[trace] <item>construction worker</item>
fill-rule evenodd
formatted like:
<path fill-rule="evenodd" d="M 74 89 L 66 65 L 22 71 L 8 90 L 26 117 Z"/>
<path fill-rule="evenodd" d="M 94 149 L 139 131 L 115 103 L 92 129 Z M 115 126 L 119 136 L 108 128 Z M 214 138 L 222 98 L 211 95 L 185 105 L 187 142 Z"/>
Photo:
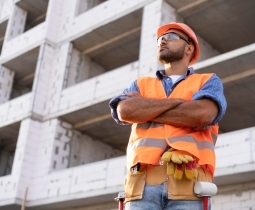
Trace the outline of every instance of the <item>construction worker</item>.
<path fill-rule="evenodd" d="M 165 209 L 198 210 L 203 208 L 201 199 L 193 194 L 194 183 L 198 181 L 211 182 L 214 176 L 215 166 L 215 153 L 214 148 L 218 133 L 218 123 L 226 111 L 226 102 L 223 92 L 222 81 L 214 74 L 196 74 L 190 65 L 196 62 L 200 51 L 197 38 L 192 29 L 185 24 L 173 22 L 162 26 L 157 31 L 157 40 L 158 48 L 157 52 L 158 60 L 165 66 L 165 70 L 158 70 L 155 77 L 141 77 L 137 79 L 120 95 L 110 100 L 110 106 L 114 120 L 121 125 L 132 124 L 132 129 L 127 149 L 127 161 L 128 173 L 125 182 L 125 210 L 161 210 Z"/>

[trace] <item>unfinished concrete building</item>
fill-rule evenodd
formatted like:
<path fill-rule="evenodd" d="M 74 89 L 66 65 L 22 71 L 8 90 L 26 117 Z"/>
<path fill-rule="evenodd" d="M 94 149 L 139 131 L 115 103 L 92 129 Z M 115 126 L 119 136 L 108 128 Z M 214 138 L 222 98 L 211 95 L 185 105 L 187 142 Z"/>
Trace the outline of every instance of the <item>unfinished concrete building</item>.
<path fill-rule="evenodd" d="M 213 210 L 238 210 L 255 209 L 255 48 L 255 0 L 102 0 L 0 0 L 0 210 L 18 210 L 25 198 L 26 209 L 41 210 L 56 209 L 71 210 L 117 210 L 117 203 L 113 200 L 119 191 L 123 191 L 123 184 L 126 173 L 125 151 L 131 126 L 119 126 L 111 118 L 108 102 L 113 97 L 119 94 L 138 76 L 153 75 L 157 69 L 162 68 L 156 57 L 156 30 L 160 25 L 175 21 L 184 22 L 191 26 L 198 35 L 201 49 L 200 59 L 193 67 L 199 73 L 214 72 L 222 79 L 228 104 L 227 112 L 220 124 L 220 135 L 216 144 L 217 164 L 215 182 L 218 186 L 218 193 L 212 200 Z"/>

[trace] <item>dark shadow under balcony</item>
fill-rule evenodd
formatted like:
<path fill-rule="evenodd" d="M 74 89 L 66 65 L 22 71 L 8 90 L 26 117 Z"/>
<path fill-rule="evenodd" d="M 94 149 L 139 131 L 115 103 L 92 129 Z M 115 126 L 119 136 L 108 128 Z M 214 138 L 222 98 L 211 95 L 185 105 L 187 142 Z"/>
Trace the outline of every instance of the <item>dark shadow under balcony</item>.
<path fill-rule="evenodd" d="M 5 176 L 11 174 L 14 157 L 15 153 L 16 147 L 19 131 L 20 126 L 20 122 L 17 123 L 8 125 L 9 126 L 1 127 L 0 130 L 0 177 L 3 176 Z"/>

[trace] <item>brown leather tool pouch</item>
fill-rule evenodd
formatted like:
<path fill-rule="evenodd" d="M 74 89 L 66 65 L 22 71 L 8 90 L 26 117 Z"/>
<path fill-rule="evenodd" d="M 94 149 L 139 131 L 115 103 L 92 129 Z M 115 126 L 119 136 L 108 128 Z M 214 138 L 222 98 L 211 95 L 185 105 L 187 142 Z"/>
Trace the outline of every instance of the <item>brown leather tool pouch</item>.
<path fill-rule="evenodd" d="M 161 165 L 157 166 L 153 165 L 147 165 L 146 170 L 146 183 L 153 186 L 154 185 L 158 185 L 162 184 L 162 183 L 167 181 L 166 164 L 165 165 Z"/>
<path fill-rule="evenodd" d="M 143 194 L 145 185 L 145 172 L 140 172 L 142 173 L 133 174 L 129 174 L 128 173 L 127 178 L 125 181 L 125 203 L 131 200 L 143 199 L 142 198 Z"/>
<path fill-rule="evenodd" d="M 168 176 L 168 181 L 167 179 L 168 187 L 168 198 L 174 200 L 198 200 L 202 199 L 194 195 L 194 186 L 195 182 L 201 181 L 208 182 L 212 182 L 212 179 L 209 171 L 204 170 L 202 167 L 198 167 L 198 175 L 197 179 L 192 180 L 188 180 L 184 174 L 182 180 L 178 180 L 173 177 L 173 175 Z"/>

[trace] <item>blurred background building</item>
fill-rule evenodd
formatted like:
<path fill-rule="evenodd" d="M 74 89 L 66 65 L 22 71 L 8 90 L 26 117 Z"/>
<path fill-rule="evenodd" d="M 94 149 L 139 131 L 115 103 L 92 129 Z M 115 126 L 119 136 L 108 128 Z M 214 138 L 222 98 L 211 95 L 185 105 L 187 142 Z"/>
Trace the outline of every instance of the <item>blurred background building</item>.
<path fill-rule="evenodd" d="M 220 135 L 216 144 L 217 164 L 215 182 L 218 186 L 218 193 L 212 200 L 213 210 L 255 210 L 255 57 L 255 0 L 0 0 L 0 210 L 19 210 L 26 194 L 26 209 L 37 210 L 113 210 L 117 209 L 117 203 L 113 200 L 119 191 L 123 191 L 123 186 L 126 172 L 125 151 L 131 126 L 119 126 L 111 118 L 108 102 L 113 97 L 119 94 L 138 76 L 153 75 L 157 69 L 162 68 L 156 57 L 156 29 L 163 24 L 175 21 L 183 22 L 192 27 L 198 36 L 201 49 L 200 60 L 193 66 L 197 73 L 214 72 L 222 79 L 228 104 L 227 112 L 220 124 Z"/>

